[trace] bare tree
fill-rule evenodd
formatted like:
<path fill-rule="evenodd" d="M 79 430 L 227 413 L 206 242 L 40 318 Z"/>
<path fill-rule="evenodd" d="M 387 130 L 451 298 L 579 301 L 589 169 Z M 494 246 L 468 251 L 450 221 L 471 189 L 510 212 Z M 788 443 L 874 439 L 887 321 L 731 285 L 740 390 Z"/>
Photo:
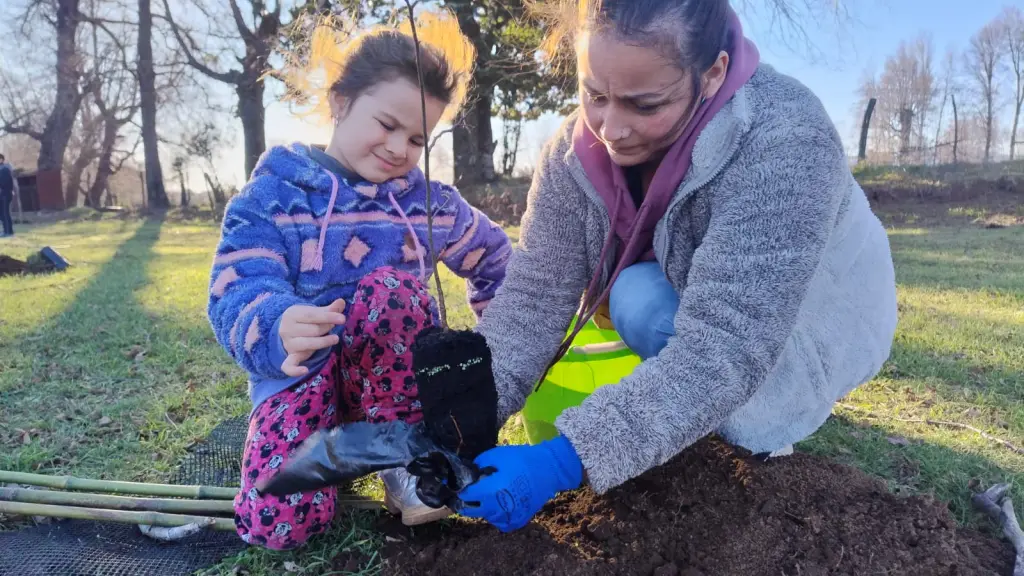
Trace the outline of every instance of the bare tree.
<path fill-rule="evenodd" d="M 965 56 L 966 69 L 974 84 L 974 88 L 982 103 L 980 107 L 985 121 L 984 149 L 983 162 L 988 163 L 991 159 L 991 147 L 994 136 L 994 126 L 998 105 L 999 84 L 996 78 L 1003 55 L 1003 40 L 1002 27 L 998 21 L 993 21 L 981 29 L 971 40 Z"/>
<path fill-rule="evenodd" d="M 940 91 L 942 96 L 938 111 L 938 117 L 936 123 L 935 142 L 933 162 L 938 163 L 939 159 L 939 151 L 947 144 L 941 142 L 940 138 L 944 127 L 943 123 L 946 104 L 954 94 L 956 78 L 956 53 L 952 50 L 948 50 L 944 59 Z"/>
<path fill-rule="evenodd" d="M 882 74 L 877 79 L 869 76 L 862 81 L 860 92 L 865 105 L 872 97 L 877 99 L 875 114 L 879 123 L 871 136 L 874 152 L 883 155 L 898 163 L 904 163 L 908 161 L 912 152 L 919 152 L 925 149 L 924 129 L 935 98 L 935 81 L 932 69 L 932 50 L 930 40 L 924 35 L 912 43 L 901 43 L 896 54 L 887 58 Z"/>
<path fill-rule="evenodd" d="M 178 43 L 190 66 L 211 79 L 230 85 L 237 95 L 237 114 L 242 124 L 244 139 L 246 175 L 251 174 L 259 157 L 266 147 L 264 119 L 265 111 L 264 97 L 265 91 L 264 80 L 268 71 L 268 61 L 279 41 L 282 28 L 282 1 L 276 0 L 270 10 L 263 1 L 250 0 L 249 24 L 237 0 L 228 0 L 233 29 L 227 30 L 215 28 L 206 33 L 206 47 L 216 43 L 218 53 L 210 55 L 195 39 L 196 33 L 174 20 L 167 0 L 163 0 L 165 16 Z M 229 55 L 238 63 L 240 67 L 223 70 L 215 69 L 213 63 Z M 216 22 L 216 13 L 200 1 L 193 5 L 209 20 Z"/>
<path fill-rule="evenodd" d="M 1015 80 L 1013 98 L 1013 117 L 1010 138 L 1009 160 L 1014 160 L 1021 114 L 1024 107 L 1024 12 L 1018 7 L 1012 6 L 1005 9 L 1000 18 L 1002 22 L 1006 52 L 1009 58 L 1010 70 Z"/>
<path fill-rule="evenodd" d="M 78 205 L 78 198 L 84 194 L 88 186 L 87 172 L 100 155 L 101 138 L 103 123 L 103 119 L 91 105 L 87 95 L 84 99 L 65 148 L 64 158 L 62 164 L 64 179 L 64 202 L 65 208 L 71 208 Z"/>
<path fill-rule="evenodd" d="M 110 177 L 119 171 L 128 158 L 133 155 L 138 145 L 139 139 L 135 138 L 135 145 L 128 150 L 119 150 L 118 145 L 123 139 L 122 129 L 135 117 L 139 109 L 138 84 L 135 77 L 130 71 L 123 68 L 115 68 L 106 75 L 102 84 L 94 89 L 93 101 L 103 121 L 103 128 L 96 168 L 96 175 L 86 195 L 86 205 L 95 208 L 100 208 L 103 193 L 107 188 Z"/>
<path fill-rule="evenodd" d="M 6 132 L 29 135 L 41 144 L 37 164 L 39 170 L 60 170 L 83 98 L 91 89 L 84 74 L 84 60 L 79 52 L 78 33 L 82 18 L 79 0 L 53 0 L 49 2 L 30 1 L 18 19 L 20 27 L 17 33 L 27 45 L 54 45 L 56 49 L 49 78 L 38 90 L 41 98 L 26 97 L 22 92 L 31 92 L 31 88 L 27 89 L 26 80 L 34 79 L 32 74 L 15 78 L 5 75 L 2 87 L 5 94 L 3 104 L 0 108 L 0 129 Z"/>

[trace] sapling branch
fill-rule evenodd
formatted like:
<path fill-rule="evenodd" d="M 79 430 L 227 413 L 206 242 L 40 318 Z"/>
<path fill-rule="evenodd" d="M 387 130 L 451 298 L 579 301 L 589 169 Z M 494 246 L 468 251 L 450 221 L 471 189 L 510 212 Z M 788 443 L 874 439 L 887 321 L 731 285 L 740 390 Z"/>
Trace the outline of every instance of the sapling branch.
<path fill-rule="evenodd" d="M 445 300 L 437 265 L 438 258 L 434 248 L 432 208 L 431 200 L 430 157 L 430 146 L 424 152 L 424 174 L 426 182 L 426 210 L 428 245 L 436 288 L 441 326 L 444 330 L 448 328 Z M 416 64 L 420 94 L 422 128 L 425 138 L 429 134 L 427 125 L 426 104 L 426 96 L 421 58 L 422 51 L 415 20 L 415 7 L 419 2 L 415 0 L 404 0 L 408 13 L 411 32 L 416 51 Z"/>

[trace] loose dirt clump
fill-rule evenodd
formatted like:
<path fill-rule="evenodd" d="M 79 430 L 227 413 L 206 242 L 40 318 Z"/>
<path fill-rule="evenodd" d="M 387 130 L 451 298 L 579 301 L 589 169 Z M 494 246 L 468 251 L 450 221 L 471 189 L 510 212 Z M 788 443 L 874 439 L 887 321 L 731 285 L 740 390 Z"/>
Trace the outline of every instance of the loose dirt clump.
<path fill-rule="evenodd" d="M 535 575 L 644 575 L 663 576 L 881 574 L 920 575 L 1011 575 L 1014 554 L 1008 544 L 956 526 L 945 504 L 926 497 L 899 498 L 889 493 L 881 482 L 853 468 L 818 457 L 800 454 L 764 463 L 714 437 L 699 442 L 672 461 L 600 497 L 587 488 L 557 497 L 526 529 L 506 535 L 483 523 L 462 520 L 408 530 L 390 518 L 380 527 L 391 536 L 384 553 L 385 574 L 438 575 L 530 574 Z"/>

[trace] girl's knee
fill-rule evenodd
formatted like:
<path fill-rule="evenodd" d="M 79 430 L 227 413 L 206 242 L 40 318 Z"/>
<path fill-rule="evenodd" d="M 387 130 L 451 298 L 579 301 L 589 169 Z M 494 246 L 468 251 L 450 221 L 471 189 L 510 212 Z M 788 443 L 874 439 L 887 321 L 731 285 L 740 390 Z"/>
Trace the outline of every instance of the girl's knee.
<path fill-rule="evenodd" d="M 363 277 L 357 284 L 354 306 L 350 314 L 360 318 L 365 313 L 367 323 L 378 324 L 385 318 L 389 324 L 397 320 L 401 322 L 410 315 L 431 317 L 433 313 L 433 303 L 426 285 L 412 274 L 392 267 L 381 267 Z"/>
<path fill-rule="evenodd" d="M 235 501 L 235 520 L 236 530 L 242 540 L 248 544 L 275 550 L 286 550 L 298 548 L 306 543 L 312 536 L 326 531 L 334 514 L 335 503 L 333 494 L 328 489 L 310 494 L 299 493 L 282 498 L 247 494 L 240 494 Z"/>

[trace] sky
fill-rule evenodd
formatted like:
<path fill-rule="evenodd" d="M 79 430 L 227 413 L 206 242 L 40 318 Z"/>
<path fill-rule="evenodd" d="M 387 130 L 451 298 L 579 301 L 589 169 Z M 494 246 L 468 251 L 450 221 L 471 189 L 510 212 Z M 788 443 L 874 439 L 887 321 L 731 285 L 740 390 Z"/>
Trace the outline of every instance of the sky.
<path fill-rule="evenodd" d="M 760 12 L 740 9 L 744 5 L 733 0 L 733 5 L 738 7 L 746 35 L 758 45 L 762 61 L 799 80 L 820 98 L 847 145 L 847 153 L 853 153 L 856 137 L 858 87 L 865 74 L 881 70 L 887 56 L 894 54 L 902 41 L 912 41 L 922 33 L 930 35 L 935 53 L 934 60 L 939 63 L 949 47 L 961 53 L 972 35 L 998 15 L 1004 7 L 1023 0 L 845 0 L 850 8 L 850 19 L 840 25 L 827 18 L 808 18 L 804 26 L 811 49 L 793 39 L 792 29 L 782 32 Z M 268 146 L 293 141 L 326 143 L 331 133 L 327 123 L 297 117 L 287 106 L 276 101 L 269 103 L 266 120 Z M 523 165 L 532 166 L 545 139 L 552 134 L 559 124 L 558 117 L 548 115 L 525 128 L 519 157 Z M 223 166 L 237 166 L 236 173 L 221 176 L 240 185 L 244 180 L 241 130 L 238 126 L 234 146 L 223 151 Z M 745 0 L 748 6 L 763 5 L 761 0 Z M 494 120 L 495 138 L 500 136 L 500 124 Z"/>

